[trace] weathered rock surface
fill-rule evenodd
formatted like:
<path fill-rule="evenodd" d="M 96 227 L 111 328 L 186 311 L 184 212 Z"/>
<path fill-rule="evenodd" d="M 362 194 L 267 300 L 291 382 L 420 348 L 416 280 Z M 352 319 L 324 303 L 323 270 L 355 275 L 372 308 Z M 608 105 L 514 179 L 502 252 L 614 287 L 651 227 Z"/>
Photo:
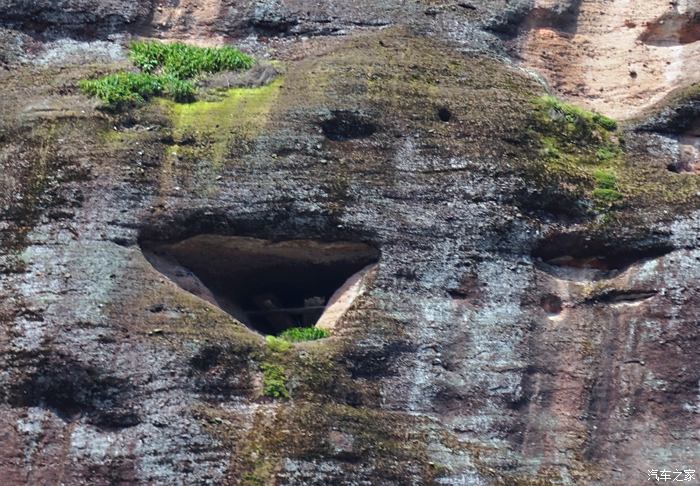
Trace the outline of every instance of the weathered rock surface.
<path fill-rule="evenodd" d="M 696 127 L 696 90 L 669 92 L 694 80 L 697 73 L 679 63 L 671 81 L 656 71 L 644 89 L 606 92 L 626 66 L 618 61 L 609 83 L 582 85 L 578 75 L 593 69 L 581 55 L 565 55 L 577 35 L 619 31 L 630 2 L 526 2 L 280 1 L 163 3 L 67 0 L 63 2 L 1 2 L 0 10 L 5 30 L 0 123 L 0 469 L 4 484 L 646 484 L 646 469 L 697 469 L 700 458 L 700 357 L 696 351 L 700 330 L 700 184 L 694 174 L 672 172 Z M 139 243 L 180 241 L 200 235 L 364 243 L 380 251 L 380 261 L 330 338 L 276 351 L 259 335 L 218 308 L 175 285 L 149 263 Z M 77 80 L 124 67 L 117 42 L 137 35 L 189 39 L 206 44 L 233 40 L 258 56 L 283 60 L 277 81 L 184 106 L 160 100 L 118 115 L 100 110 L 77 90 Z M 568 126 L 563 114 L 536 103 L 546 90 L 537 77 L 507 58 L 523 46 L 523 63 L 547 76 L 560 72 L 562 92 L 607 113 L 638 118 L 609 135 L 583 118 Z M 601 161 L 612 159 L 617 199 L 597 200 L 588 152 Z M 283 369 L 290 399 L 263 396 L 265 368 Z M 102 46 L 98 56 L 79 64 L 60 54 L 75 43 Z M 658 63 L 664 53 L 635 45 L 635 62 Z M 560 69 L 538 63 L 540 50 L 559 53 Z M 697 42 L 686 42 L 676 51 L 680 59 L 694 59 Z M 636 95 L 653 109 L 621 112 Z M 562 50 L 537 42 L 547 33 Z M 627 46 L 612 38 L 610 50 Z"/>
<path fill-rule="evenodd" d="M 685 68 L 700 61 L 700 46 L 697 42 L 698 6 L 696 0 L 668 1 L 609 1 L 581 0 L 576 1 L 538 0 L 524 24 L 528 32 L 522 36 L 522 53 L 525 63 L 542 73 L 554 88 L 579 104 L 601 111 L 617 118 L 629 118 L 662 99 L 673 90 L 700 81 L 699 73 Z M 554 15 L 566 11 L 564 16 Z"/>

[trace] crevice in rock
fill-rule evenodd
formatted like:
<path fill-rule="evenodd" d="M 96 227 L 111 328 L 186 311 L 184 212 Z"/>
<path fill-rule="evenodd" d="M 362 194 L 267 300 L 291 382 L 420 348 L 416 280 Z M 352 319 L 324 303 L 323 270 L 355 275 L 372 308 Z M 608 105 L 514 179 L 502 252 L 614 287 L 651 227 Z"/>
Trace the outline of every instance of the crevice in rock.
<path fill-rule="evenodd" d="M 321 128 L 325 136 L 329 139 L 335 141 L 344 141 L 361 138 L 366 138 L 374 134 L 377 130 L 377 126 L 365 115 L 351 111 L 343 110 L 331 111 L 331 116 L 327 119 L 321 122 Z"/>
<path fill-rule="evenodd" d="M 586 302 L 595 303 L 609 303 L 613 304 L 618 303 L 624 303 L 633 304 L 647 300 L 658 294 L 658 291 L 653 290 L 615 289 L 611 289 L 607 291 L 594 296 L 586 300 Z"/>
<path fill-rule="evenodd" d="M 141 246 L 148 261 L 159 271 L 183 289 L 215 305 L 252 329 L 264 334 L 277 334 L 291 327 L 310 327 L 318 324 L 329 329 L 341 317 L 362 289 L 362 283 L 380 257 L 377 249 L 363 243 L 351 242 L 323 242 L 315 240 L 289 240 L 276 242 L 256 238 L 202 234 L 174 242 L 142 241 Z"/>
<path fill-rule="evenodd" d="M 582 0 L 572 0 L 559 6 L 549 8 L 543 7 L 533 7 L 531 3 L 525 2 L 519 2 L 508 8 L 502 13 L 487 21 L 485 27 L 507 39 L 514 38 L 521 33 L 542 28 L 554 29 L 562 33 L 573 35 L 576 31 Z"/>
<path fill-rule="evenodd" d="M 690 161 L 681 159 L 679 161 L 671 163 L 667 165 L 667 170 L 674 173 L 679 174 L 696 174 L 700 173 L 700 160 L 696 160 Z"/>
<path fill-rule="evenodd" d="M 299 19 L 285 8 L 282 3 L 277 0 L 264 0 L 256 3 L 250 16 L 250 23 L 253 28 L 263 32 L 268 35 L 285 35 L 291 28 L 299 23 Z"/>
<path fill-rule="evenodd" d="M 665 241 L 654 240 L 638 242 L 620 242 L 600 240 L 591 236 L 587 237 L 577 233 L 560 235 L 547 239 L 533 252 L 533 256 L 537 258 L 537 266 L 542 270 L 558 278 L 566 280 L 596 280 L 613 277 L 626 270 L 633 265 L 657 258 L 669 253 L 673 250 L 672 245 Z"/>
<path fill-rule="evenodd" d="M 700 173 L 700 121 L 695 119 L 683 132 L 679 134 L 677 138 L 679 150 L 677 159 L 666 167 L 671 171 L 677 173 L 690 173 L 695 174 Z"/>
<path fill-rule="evenodd" d="M 687 167 L 679 163 L 675 162 L 667 165 L 667 170 L 671 171 L 669 172 L 680 173 L 687 172 Z"/>
<path fill-rule="evenodd" d="M 639 132 L 652 132 L 676 137 L 682 145 L 684 138 L 689 137 L 700 138 L 700 97 L 691 91 L 675 90 L 647 111 L 646 118 L 633 129 Z"/>
<path fill-rule="evenodd" d="M 249 357 L 248 350 L 237 348 L 229 344 L 209 344 L 204 346 L 190 359 L 191 375 L 194 379 L 195 387 L 200 393 L 214 397 L 246 396 L 253 392 L 252 379 L 249 372 L 247 364 Z"/>
<path fill-rule="evenodd" d="M 349 370 L 353 379 L 361 378 L 373 380 L 385 377 L 394 376 L 397 374 L 396 364 L 404 354 L 416 352 L 417 347 L 414 343 L 410 343 L 402 340 L 397 340 L 393 341 L 364 342 L 349 350 L 345 355 L 346 360 L 345 364 Z"/>

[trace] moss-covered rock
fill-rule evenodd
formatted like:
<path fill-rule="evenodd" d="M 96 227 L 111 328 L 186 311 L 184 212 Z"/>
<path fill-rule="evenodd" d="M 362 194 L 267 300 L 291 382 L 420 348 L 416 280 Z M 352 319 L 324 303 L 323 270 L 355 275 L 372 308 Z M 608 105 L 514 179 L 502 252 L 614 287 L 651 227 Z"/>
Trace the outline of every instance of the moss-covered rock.
<path fill-rule="evenodd" d="M 650 444 L 643 458 L 679 456 L 692 437 L 675 450 L 654 432 L 664 428 L 683 438 L 692 413 L 683 407 L 697 398 L 697 379 L 678 378 L 677 362 L 694 369 L 694 256 L 674 255 L 683 262 L 668 273 L 671 230 L 692 238 L 694 229 L 669 229 L 665 222 L 698 206 L 695 178 L 672 173 L 647 148 L 648 136 L 553 99 L 533 77 L 499 59 L 461 52 L 455 45 L 405 29 L 389 28 L 310 45 L 311 54 L 300 60 L 288 53 L 285 77 L 258 88 L 224 90 L 188 106 L 161 100 L 118 115 L 95 111 L 77 91 L 77 80 L 121 67 L 81 68 L 72 74 L 24 72 L 7 82 L 7 109 L 0 119 L 6 172 L 21 181 L 7 190 L 22 197 L 0 221 L 19 243 L 8 244 L 30 265 L 3 277 L 0 295 L 2 381 L 9 391 L 28 381 L 13 358 L 22 353 L 30 357 L 56 349 L 86 369 L 118 370 L 130 384 L 129 402 L 141 422 L 99 431 L 77 414 L 63 419 L 38 399 L 32 408 L 5 406 L 1 416 L 12 425 L 41 417 L 40 436 L 7 427 L 8 443 L 37 447 L 30 465 L 69 464 L 60 480 L 76 484 L 85 481 L 167 483 L 438 483 L 547 484 L 601 482 L 610 457 L 631 470 L 637 443 Z M 230 315 L 165 280 L 145 259 L 138 239 L 167 240 L 206 233 L 276 239 L 308 238 L 367 242 L 382 250 L 376 276 L 326 340 L 272 345 Z M 537 259 L 607 266 L 625 274 L 597 285 L 561 279 Z M 658 300 L 604 307 L 595 297 L 633 283 Z M 57 100 L 78 100 L 74 107 L 25 111 L 25 97 L 46 98 L 48 91 Z M 89 163 L 91 177 L 64 177 L 68 168 Z M 66 438 L 60 448 L 44 447 L 46 437 Z M 668 389 L 655 389 L 645 370 L 667 383 Z M 539 297 L 545 292 L 559 303 L 545 310 Z M 659 352 L 659 336 L 673 344 Z M 630 434 L 629 447 L 618 438 Z"/>
<path fill-rule="evenodd" d="M 216 185 L 216 178 L 226 169 L 225 165 L 239 159 L 243 155 L 250 151 L 252 144 L 266 124 L 270 111 L 278 97 L 283 80 L 279 78 L 268 84 L 260 87 L 246 88 L 234 88 L 215 93 L 210 93 L 208 99 L 184 104 L 163 99 L 159 101 L 170 117 L 172 129 L 172 142 L 166 148 L 161 183 L 164 191 L 171 190 L 173 186 L 182 185 L 202 194 L 211 194 Z"/>

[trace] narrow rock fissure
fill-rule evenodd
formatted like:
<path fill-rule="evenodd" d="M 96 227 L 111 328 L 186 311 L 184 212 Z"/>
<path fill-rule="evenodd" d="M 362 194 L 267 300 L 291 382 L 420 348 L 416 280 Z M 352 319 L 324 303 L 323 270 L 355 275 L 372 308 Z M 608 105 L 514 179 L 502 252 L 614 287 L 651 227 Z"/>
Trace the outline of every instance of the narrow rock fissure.
<path fill-rule="evenodd" d="M 597 303 L 635 303 L 647 300 L 657 295 L 659 291 L 653 290 L 640 290 L 630 289 L 628 290 L 612 289 L 597 295 L 589 299 L 588 302 Z"/>
<path fill-rule="evenodd" d="M 364 243 L 346 242 L 321 242 L 313 240 L 292 240 L 277 242 L 253 238 L 204 234 L 176 242 L 141 242 L 144 255 L 156 269 L 185 290 L 215 305 L 252 329 L 264 334 L 276 334 L 293 327 L 312 327 L 324 316 L 324 327 L 333 326 L 331 320 L 340 318 L 359 291 L 359 284 L 379 258 L 378 250 Z"/>

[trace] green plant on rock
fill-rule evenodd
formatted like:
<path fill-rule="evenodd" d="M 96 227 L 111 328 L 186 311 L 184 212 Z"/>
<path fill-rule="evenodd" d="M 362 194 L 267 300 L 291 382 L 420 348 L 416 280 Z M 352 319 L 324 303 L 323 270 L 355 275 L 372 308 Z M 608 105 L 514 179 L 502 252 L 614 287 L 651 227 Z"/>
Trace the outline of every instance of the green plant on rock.
<path fill-rule="evenodd" d="M 294 327 L 286 330 L 279 335 L 280 338 L 290 342 L 296 342 L 311 341 L 326 338 L 330 336 L 330 334 L 327 330 L 315 327 Z"/>
<path fill-rule="evenodd" d="M 531 177 L 533 181 L 542 186 L 542 194 L 551 195 L 551 204 L 558 207 L 556 201 L 567 200 L 572 212 L 583 206 L 578 203 L 582 198 L 591 198 L 597 211 L 605 210 L 622 197 L 616 182 L 615 169 L 623 163 L 623 151 L 614 132 L 617 128 L 617 122 L 604 116 L 561 101 L 551 96 L 542 96 L 534 100 L 533 122 L 529 132 L 538 150 Z"/>
<path fill-rule="evenodd" d="M 135 65 L 145 72 L 149 73 L 161 70 L 163 74 L 168 74 L 180 79 L 189 79 L 201 73 L 213 73 L 230 70 L 249 69 L 253 64 L 253 59 L 249 56 L 232 47 L 210 48 L 205 48 L 193 46 L 182 43 L 163 43 L 152 41 L 135 42 L 130 45 L 130 58 Z"/>
<path fill-rule="evenodd" d="M 617 189 L 617 179 L 615 174 L 609 170 L 597 170 L 593 173 L 596 182 L 596 186 L 591 194 L 598 205 L 609 205 L 623 198 L 622 195 Z"/>
<path fill-rule="evenodd" d="M 272 398 L 289 398 L 289 393 L 286 387 L 287 379 L 284 369 L 281 366 L 265 362 L 261 364 L 261 369 L 263 373 L 263 394 Z"/>
<path fill-rule="evenodd" d="M 616 123 L 606 117 L 560 101 L 550 96 L 543 96 L 535 100 L 534 123 L 534 138 L 540 143 L 542 155 L 560 165 L 576 168 L 581 168 L 587 165 L 594 166 L 604 162 L 612 161 L 622 153 L 620 146 L 612 135 L 612 128 Z"/>
<path fill-rule="evenodd" d="M 549 95 L 545 95 L 539 99 L 539 103 L 546 108 L 557 112 L 569 123 L 579 124 L 580 123 L 587 123 L 596 125 L 608 131 L 615 131 L 617 128 L 617 123 L 610 118 L 598 113 L 590 112 L 574 105 L 569 104 Z"/>
<path fill-rule="evenodd" d="M 82 80 L 79 87 L 88 95 L 97 97 L 110 106 L 116 106 L 124 104 L 131 104 L 144 101 L 147 97 L 161 93 L 164 88 L 163 80 L 158 77 L 149 74 L 124 72 L 112 74 L 96 80 Z"/>
<path fill-rule="evenodd" d="M 616 189 L 617 181 L 615 174 L 608 170 L 596 170 L 593 174 L 595 179 L 597 188 L 611 190 Z"/>
<path fill-rule="evenodd" d="M 606 162 L 611 160 L 617 157 L 619 151 L 614 150 L 609 147 L 602 147 L 596 151 L 596 158 L 601 162 Z"/>
<path fill-rule="evenodd" d="M 608 131 L 613 131 L 617 130 L 617 122 L 610 118 L 598 113 L 593 113 L 592 121 Z"/>
<path fill-rule="evenodd" d="M 542 151 L 545 156 L 552 159 L 558 159 L 562 158 L 562 154 L 557 146 L 557 141 L 550 137 L 544 137 L 542 140 L 542 144 L 543 146 Z"/>
<path fill-rule="evenodd" d="M 595 188 L 592 192 L 592 196 L 597 203 L 604 205 L 608 205 L 613 203 L 622 199 L 622 194 L 617 191 L 613 189 Z"/>
<path fill-rule="evenodd" d="M 161 76 L 163 83 L 163 89 L 162 94 L 167 96 L 178 102 L 190 102 L 194 100 L 195 96 L 195 88 L 192 82 L 180 79 L 172 75 L 169 74 Z"/>
<path fill-rule="evenodd" d="M 266 343 L 272 352 L 284 352 L 290 349 L 291 345 L 290 342 L 282 338 L 273 336 L 269 334 L 266 338 Z"/>
<path fill-rule="evenodd" d="M 202 48 L 179 43 L 168 44 L 151 41 L 147 42 L 135 42 L 130 45 L 130 59 L 142 72 L 122 72 L 108 75 L 97 80 L 82 80 L 79 87 L 87 94 L 101 99 L 109 108 L 116 109 L 142 102 L 150 97 L 160 95 L 168 97 L 178 102 L 192 102 L 195 98 L 195 85 L 193 79 L 202 73 L 213 73 L 228 70 L 249 69 L 254 62 L 252 58 L 232 47 L 212 48 Z"/>

